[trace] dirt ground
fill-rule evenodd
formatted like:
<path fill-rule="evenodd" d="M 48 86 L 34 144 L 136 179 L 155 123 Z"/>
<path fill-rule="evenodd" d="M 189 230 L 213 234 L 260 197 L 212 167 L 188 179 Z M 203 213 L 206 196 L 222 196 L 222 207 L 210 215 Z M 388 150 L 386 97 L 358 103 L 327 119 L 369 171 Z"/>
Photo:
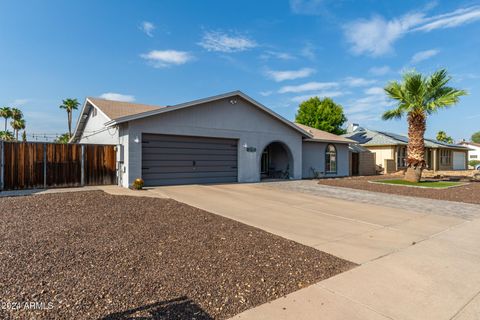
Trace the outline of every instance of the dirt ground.
<path fill-rule="evenodd" d="M 369 183 L 369 181 L 388 179 L 402 179 L 397 175 L 380 175 L 378 176 L 371 176 L 351 177 L 341 178 L 323 179 L 319 180 L 319 184 L 365 190 L 393 194 L 443 200 L 462 202 L 476 204 L 480 204 L 480 182 L 472 182 L 465 185 L 445 189 L 423 188 L 415 188 L 411 187 Z"/>
<path fill-rule="evenodd" d="M 182 319 L 225 319 L 250 308 L 283 296 L 289 293 L 352 268 L 354 264 L 252 227 L 171 200 L 139 197 L 114 196 L 98 191 L 0 198 L 0 304 L 0 319 Z"/>

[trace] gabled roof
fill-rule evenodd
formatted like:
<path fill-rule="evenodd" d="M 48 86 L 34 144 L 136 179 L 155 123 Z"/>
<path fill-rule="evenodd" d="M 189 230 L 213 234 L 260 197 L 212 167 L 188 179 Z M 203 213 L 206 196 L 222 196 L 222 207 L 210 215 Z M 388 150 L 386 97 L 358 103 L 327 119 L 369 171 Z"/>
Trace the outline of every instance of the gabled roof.
<path fill-rule="evenodd" d="M 346 138 L 341 136 L 337 135 L 324 131 L 304 125 L 303 124 L 295 123 L 295 125 L 308 132 L 312 135 L 312 138 L 306 139 L 306 141 L 319 141 L 324 142 L 345 143 L 355 143 L 355 141 Z"/>
<path fill-rule="evenodd" d="M 86 99 L 99 109 L 111 120 L 117 119 L 123 117 L 130 116 L 136 114 L 159 109 L 165 107 L 161 106 L 156 106 L 126 102 L 116 101 L 97 98 L 90 97 Z"/>
<path fill-rule="evenodd" d="M 462 145 L 466 145 L 469 146 L 480 147 L 480 143 L 471 142 L 465 141 L 463 141 L 458 144 Z"/>
<path fill-rule="evenodd" d="M 293 124 L 292 122 L 286 119 L 242 92 L 238 90 L 231 92 L 205 98 L 195 100 L 188 102 L 144 112 L 114 119 L 106 123 L 107 126 L 115 125 L 126 122 L 140 119 L 168 112 L 170 112 L 206 103 L 228 98 L 240 97 L 249 102 L 256 107 L 282 122 L 296 131 L 300 132 L 304 137 L 310 138 L 311 134 Z"/>
<path fill-rule="evenodd" d="M 359 130 L 343 135 L 345 137 L 353 140 L 365 147 L 382 146 L 391 146 L 402 145 L 406 146 L 408 143 L 408 137 L 401 135 L 393 133 L 382 131 L 376 131 L 364 128 L 360 128 Z M 431 139 L 425 138 L 425 147 L 432 148 L 466 149 L 465 150 L 469 149 L 460 145 L 455 144 L 451 144 L 438 141 Z"/>
<path fill-rule="evenodd" d="M 239 97 L 249 102 L 253 105 L 301 134 L 307 138 L 312 138 L 313 135 L 290 121 L 286 119 L 252 98 L 240 91 L 235 91 L 226 93 L 175 105 L 171 106 L 156 106 L 141 104 L 108 100 L 96 98 L 87 98 L 80 113 L 71 143 L 79 140 L 84 129 L 89 112 L 92 107 L 96 108 L 105 115 L 108 120 L 104 126 L 111 126 L 164 113 L 195 106 L 206 103 L 223 99 Z"/>

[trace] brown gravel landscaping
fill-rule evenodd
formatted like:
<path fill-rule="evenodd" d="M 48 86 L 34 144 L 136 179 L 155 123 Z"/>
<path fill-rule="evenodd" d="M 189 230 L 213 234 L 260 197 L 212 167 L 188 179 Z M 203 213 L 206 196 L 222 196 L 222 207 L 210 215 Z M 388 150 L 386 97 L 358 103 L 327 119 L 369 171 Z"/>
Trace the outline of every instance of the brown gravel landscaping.
<path fill-rule="evenodd" d="M 380 176 L 369 176 L 323 179 L 319 180 L 319 184 L 340 187 L 342 187 L 386 193 L 434 199 L 453 201 L 476 204 L 480 204 L 480 182 L 471 182 L 467 184 L 446 189 L 432 188 L 414 188 L 410 187 L 393 185 L 370 183 L 370 181 L 389 179 L 402 179 L 397 175 L 382 175 Z"/>
<path fill-rule="evenodd" d="M 352 268 L 355 264 L 243 224 L 170 200 L 141 197 L 114 196 L 98 191 L 0 198 L 0 289 L 0 319 L 225 319 L 241 312 Z M 19 307 L 20 311 L 5 310 Z M 36 301 L 36 305 L 25 304 Z"/>

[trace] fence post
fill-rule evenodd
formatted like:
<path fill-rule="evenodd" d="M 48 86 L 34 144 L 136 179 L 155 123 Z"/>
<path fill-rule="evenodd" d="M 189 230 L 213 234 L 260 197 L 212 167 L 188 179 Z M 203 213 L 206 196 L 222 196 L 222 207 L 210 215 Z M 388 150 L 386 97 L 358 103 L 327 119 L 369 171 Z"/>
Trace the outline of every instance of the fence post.
<path fill-rule="evenodd" d="M 82 144 L 81 147 L 81 186 L 84 186 L 85 184 L 85 149 L 85 145 Z"/>
<path fill-rule="evenodd" d="M 44 185 L 44 189 L 48 188 L 47 187 L 47 145 L 45 142 L 43 145 L 43 167 Z"/>
<path fill-rule="evenodd" d="M 0 165 L 0 190 L 1 192 L 4 188 L 4 181 L 5 171 L 5 167 L 4 163 L 5 161 L 4 156 L 5 158 L 5 153 L 4 148 L 5 150 L 5 144 L 3 140 L 1 142 L 1 146 Z"/>

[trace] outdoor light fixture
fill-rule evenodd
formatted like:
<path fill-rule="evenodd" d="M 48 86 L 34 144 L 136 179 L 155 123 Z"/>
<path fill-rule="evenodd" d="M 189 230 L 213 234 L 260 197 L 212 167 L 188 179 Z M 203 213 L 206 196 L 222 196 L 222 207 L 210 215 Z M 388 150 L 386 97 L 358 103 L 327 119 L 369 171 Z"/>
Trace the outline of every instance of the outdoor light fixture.
<path fill-rule="evenodd" d="M 134 140 L 135 143 L 139 143 L 140 141 L 137 135 Z"/>
<path fill-rule="evenodd" d="M 237 100 L 236 99 L 232 99 L 231 98 L 230 103 L 233 105 L 237 104 Z"/>

